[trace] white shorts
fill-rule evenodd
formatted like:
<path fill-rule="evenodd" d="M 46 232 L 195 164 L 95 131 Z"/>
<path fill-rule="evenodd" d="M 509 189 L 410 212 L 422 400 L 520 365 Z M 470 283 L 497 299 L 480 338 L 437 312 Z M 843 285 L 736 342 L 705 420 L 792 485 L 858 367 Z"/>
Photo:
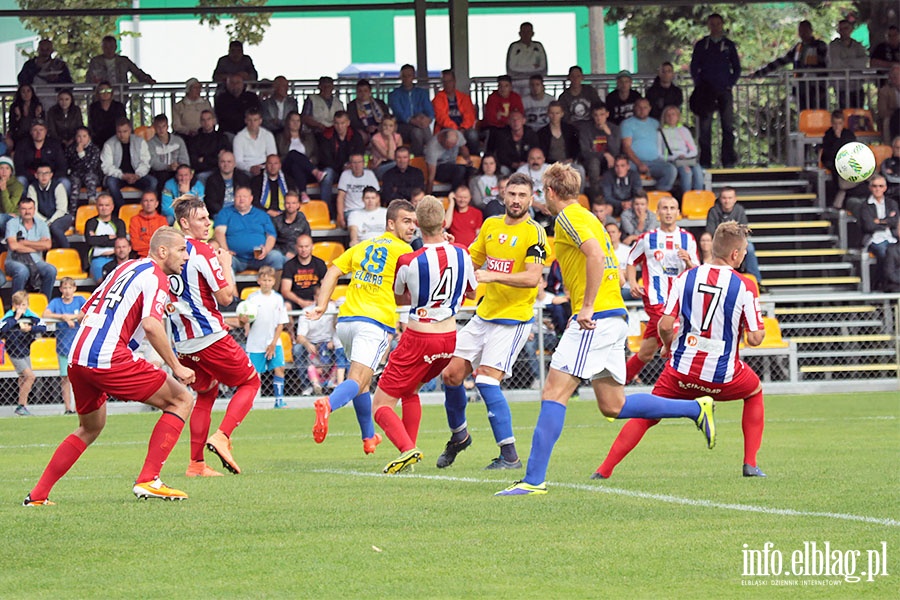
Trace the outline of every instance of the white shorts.
<path fill-rule="evenodd" d="M 580 379 L 597 379 L 612 377 L 616 382 L 625 385 L 626 366 L 624 347 L 628 332 L 628 325 L 624 318 L 616 317 L 595 319 L 596 329 L 583 331 L 576 321 L 571 320 L 564 332 L 552 356 L 550 368 L 569 374 Z"/>
<path fill-rule="evenodd" d="M 528 339 L 532 323 L 523 323 L 506 325 L 485 321 L 476 315 L 472 317 L 462 330 L 458 332 L 454 356 L 462 358 L 472 364 L 473 370 L 482 365 L 502 371 L 506 377 L 511 376 L 514 363 Z"/>
<path fill-rule="evenodd" d="M 359 363 L 370 368 L 375 372 L 389 346 L 389 334 L 382 328 L 367 321 L 340 321 L 336 327 L 336 332 L 340 341 L 344 348 L 346 356 L 350 361 Z"/>

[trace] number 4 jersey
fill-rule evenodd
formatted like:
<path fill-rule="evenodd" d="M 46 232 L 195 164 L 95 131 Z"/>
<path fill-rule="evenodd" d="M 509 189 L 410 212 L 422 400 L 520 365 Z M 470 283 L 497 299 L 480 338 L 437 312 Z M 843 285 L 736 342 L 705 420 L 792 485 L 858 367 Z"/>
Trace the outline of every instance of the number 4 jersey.
<path fill-rule="evenodd" d="M 394 286 L 395 295 L 402 296 L 408 289 L 411 303 L 409 318 L 422 323 L 431 323 L 443 321 L 454 316 L 459 308 L 467 291 L 474 290 L 477 284 L 471 259 L 466 249 L 447 243 L 429 244 L 412 253 L 404 255 L 398 260 Z"/>

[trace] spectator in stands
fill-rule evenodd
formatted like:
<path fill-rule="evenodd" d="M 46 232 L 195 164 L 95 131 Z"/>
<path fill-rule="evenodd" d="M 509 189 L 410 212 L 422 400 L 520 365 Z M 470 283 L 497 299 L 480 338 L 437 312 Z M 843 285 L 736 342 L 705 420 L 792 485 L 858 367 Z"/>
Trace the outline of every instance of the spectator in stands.
<path fill-rule="evenodd" d="M 217 94 L 215 100 L 215 113 L 220 130 L 233 135 L 238 133 L 245 125 L 245 118 L 248 110 L 255 109 L 259 115 L 260 105 L 259 97 L 254 93 L 245 89 L 244 79 L 238 74 L 228 75 L 226 82 L 226 89 Z"/>
<path fill-rule="evenodd" d="M 580 66 L 575 65 L 569 68 L 568 76 L 569 86 L 560 96 L 559 100 L 565 111 L 566 123 L 578 127 L 591 120 L 591 107 L 601 101 L 597 91 L 590 85 L 583 85 L 583 72 Z"/>
<path fill-rule="evenodd" d="M 455 130 L 445 129 L 440 132 L 429 141 L 425 149 L 425 158 L 428 171 L 425 192 L 431 194 L 436 180 L 447 182 L 454 188 L 467 181 L 470 171 L 474 172 L 469 151 L 465 144 L 465 138 Z M 457 156 L 462 156 L 466 164 L 457 164 Z"/>
<path fill-rule="evenodd" d="M 415 67 L 409 64 L 401 66 L 400 73 L 401 85 L 390 93 L 388 103 L 391 111 L 398 120 L 398 129 L 403 139 L 410 143 L 412 152 L 417 155 L 422 155 L 426 144 L 431 138 L 431 124 L 435 117 L 434 110 L 427 89 L 415 87 Z"/>
<path fill-rule="evenodd" d="M 114 199 L 116 210 L 124 204 L 121 188 L 125 186 L 135 187 L 143 191 L 156 190 L 157 184 L 156 180 L 150 173 L 150 155 L 148 143 L 139 136 L 132 135 L 132 124 L 124 118 L 117 123 L 115 136 L 109 139 L 103 146 L 101 154 L 101 169 L 105 178 L 105 185 Z"/>
<path fill-rule="evenodd" d="M 225 133 L 217 129 L 215 115 L 211 110 L 204 110 L 200 116 L 200 127 L 193 136 L 186 139 L 191 166 L 196 174 L 199 181 L 205 182 L 215 171 L 218 165 L 219 154 L 223 151 L 231 151 L 232 145 Z"/>
<path fill-rule="evenodd" d="M 166 219 L 169 225 L 174 224 L 175 220 L 174 210 L 173 206 L 174 200 L 184 195 L 189 195 L 194 196 L 202 200 L 205 198 L 205 187 L 202 181 L 194 178 L 194 173 L 190 166 L 186 164 L 180 164 L 175 171 L 175 176 L 167 181 L 163 188 L 161 195 L 161 213 Z"/>
<path fill-rule="evenodd" d="M 72 389 L 67 376 L 68 368 L 68 355 L 80 323 L 84 316 L 83 309 L 86 303 L 86 298 L 74 295 L 77 288 L 75 280 L 70 277 L 61 277 L 59 285 L 60 296 L 50 300 L 47 307 L 41 315 L 43 319 L 56 319 L 56 330 L 55 334 L 57 359 L 59 366 L 60 388 L 66 416 L 76 414 L 72 400 Z"/>
<path fill-rule="evenodd" d="M 113 258 L 104 264 L 102 268 L 101 279 L 105 280 L 108 275 L 119 266 L 135 257 L 134 256 L 131 243 L 127 237 L 117 237 L 114 242 L 113 251 Z"/>
<path fill-rule="evenodd" d="M 620 216 L 623 210 L 631 208 L 631 204 L 636 195 L 643 194 L 643 190 L 639 174 L 631 165 L 626 155 L 617 155 L 614 160 L 613 168 L 607 171 L 602 178 L 601 184 L 602 196 L 613 207 L 613 211 L 616 216 Z"/>
<path fill-rule="evenodd" d="M 897 241 L 886 248 L 883 264 L 883 291 L 890 293 L 895 293 L 900 292 L 900 241 Z M 900 240 L 900 228 L 895 228 L 894 233 L 896 239 Z"/>
<path fill-rule="evenodd" d="M 703 231 L 698 241 L 698 256 L 700 260 L 700 264 L 708 264 L 713 261 L 712 246 L 713 238 L 713 234 L 708 231 Z"/>
<path fill-rule="evenodd" d="M 900 65 L 900 28 L 896 25 L 890 25 L 887 30 L 886 35 L 886 40 L 878 44 L 872 49 L 871 54 L 870 67 L 875 68 L 888 69 L 896 65 Z"/>
<path fill-rule="evenodd" d="M 388 115 L 382 120 L 379 130 L 372 135 L 368 148 L 370 153 L 369 166 L 380 180 L 395 164 L 393 159 L 397 149 L 403 145 L 403 139 L 397 131 L 397 120 L 392 116 Z"/>
<path fill-rule="evenodd" d="M 394 154 L 394 166 L 384 173 L 382 177 L 382 198 L 388 203 L 394 199 L 402 199 L 411 200 L 413 188 L 425 189 L 425 178 L 421 170 L 410 165 L 410 149 L 405 146 L 398 146 Z"/>
<path fill-rule="evenodd" d="M 103 279 L 102 270 L 104 265 L 112 260 L 114 256 L 114 245 L 116 239 L 126 237 L 128 233 L 127 229 L 123 221 L 114 215 L 114 205 L 113 198 L 108 194 L 103 193 L 98 197 L 96 206 L 99 214 L 87 220 L 85 227 L 85 240 L 88 246 L 88 258 L 90 265 L 90 276 L 98 282 Z"/>
<path fill-rule="evenodd" d="M 250 177 L 236 169 L 234 154 L 230 151 L 223 151 L 219 153 L 217 164 L 218 170 L 207 178 L 205 183 L 206 191 L 205 201 L 210 217 L 214 219 L 223 207 L 234 205 L 234 193 L 237 188 L 250 186 Z"/>
<path fill-rule="evenodd" d="M 368 144 L 372 136 L 377 133 L 383 120 L 390 115 L 388 106 L 381 100 L 373 97 L 370 82 L 364 78 L 357 81 L 356 88 L 357 95 L 346 107 L 351 120 L 351 125 L 362 137 L 365 143 Z"/>
<path fill-rule="evenodd" d="M 334 125 L 324 130 L 316 139 L 319 152 L 319 169 L 325 173 L 320 182 L 320 195 L 322 200 L 328 203 L 332 217 L 343 220 L 343 216 L 336 215 L 336 207 L 332 202 L 332 187 L 339 176 L 349 164 L 351 154 L 363 155 L 365 146 L 360 135 L 351 127 L 349 115 L 343 110 L 334 115 Z"/>
<path fill-rule="evenodd" d="M 507 127 L 509 123 L 509 116 L 514 110 L 524 114 L 524 109 L 521 96 L 512 90 L 512 82 L 509 76 L 502 75 L 497 78 L 497 89 L 489 95 L 485 105 L 482 124 L 492 132 L 497 129 Z"/>
<path fill-rule="evenodd" d="M 526 175 L 532 180 L 533 186 L 533 193 L 534 199 L 532 205 L 536 218 L 541 221 L 538 214 L 549 215 L 549 211 L 546 206 L 546 202 L 543 195 L 543 175 L 549 167 L 547 163 L 543 152 L 538 146 L 530 150 L 528 156 L 528 162 L 519 167 L 516 172 Z"/>
<path fill-rule="evenodd" d="M 309 202 L 309 197 L 305 190 L 309 184 L 319 182 L 326 174 L 315 166 L 318 159 L 316 138 L 312 132 L 302 127 L 302 120 L 300 114 L 296 111 L 290 111 L 285 118 L 283 130 L 276 136 L 276 146 L 278 154 L 282 160 L 282 167 L 286 174 L 294 180 L 300 193 L 301 201 L 305 203 Z"/>
<path fill-rule="evenodd" d="M 547 115 L 547 111 L 549 104 L 555 99 L 550 95 L 545 93 L 543 78 L 541 75 L 532 75 L 529 79 L 529 93 L 522 95 L 522 99 L 526 121 L 526 126 L 533 131 L 538 131 L 549 123 L 549 119 Z"/>
<path fill-rule="evenodd" d="M 16 146 L 30 135 L 32 125 L 35 121 L 44 119 L 44 109 L 32 86 L 27 83 L 18 87 L 9 110 L 9 117 L 7 123 L 7 136 L 12 139 Z"/>
<path fill-rule="evenodd" d="M 276 231 L 276 242 L 275 247 L 288 259 L 294 258 L 297 238 L 302 235 L 310 235 L 311 231 L 307 218 L 300 210 L 301 200 L 299 193 L 294 190 L 289 190 L 284 197 L 284 211 L 271 218 Z"/>
<path fill-rule="evenodd" d="M 434 134 L 444 129 L 453 129 L 459 131 L 463 136 L 470 151 L 476 153 L 479 146 L 479 135 L 476 128 L 477 122 L 477 113 L 470 96 L 457 88 L 455 72 L 450 69 L 442 71 L 441 77 L 443 89 L 437 92 L 432 102 L 435 117 L 434 124 Z"/>
<path fill-rule="evenodd" d="M 488 139 L 487 151 L 495 156 L 501 171 L 508 174 L 513 172 L 526 163 L 529 151 L 533 148 L 541 145 L 539 134 L 525 127 L 525 115 L 515 109 L 509 116 L 509 127 L 494 130 Z"/>
<path fill-rule="evenodd" d="M 328 269 L 324 261 L 312 254 L 313 246 L 313 238 L 308 234 L 301 234 L 296 239 L 294 256 L 285 262 L 280 285 L 280 293 L 284 297 L 287 310 L 298 310 L 314 305 L 316 292 Z"/>
<path fill-rule="evenodd" d="M 847 190 L 853 189 L 858 184 L 847 182 L 837 174 L 835 163 L 837 152 L 845 144 L 856 140 L 855 134 L 849 129 L 845 127 L 845 120 L 841 110 L 836 110 L 831 113 L 831 121 L 832 127 L 824 133 L 822 143 L 818 151 L 818 162 L 826 169 L 830 171 L 834 194 L 832 204 L 835 209 L 842 209 Z"/>
<path fill-rule="evenodd" d="M 506 59 L 506 73 L 511 79 L 519 94 L 524 94 L 528 91 L 529 79 L 532 75 L 546 76 L 548 72 L 547 56 L 543 45 L 539 42 L 533 40 L 534 31 L 531 23 L 525 22 L 520 25 L 519 32 L 519 39 L 511 44 L 508 49 Z"/>
<path fill-rule="evenodd" d="M 498 165 L 496 157 L 491 154 L 486 154 L 482 159 L 478 174 L 471 178 L 469 186 L 472 198 L 471 202 L 474 207 L 481 209 L 493 200 L 499 199 L 498 174 Z"/>
<path fill-rule="evenodd" d="M 13 160 L 7 156 L 0 156 L 0 210 L 0 231 L 5 232 L 6 225 L 14 216 L 18 214 L 18 206 L 19 200 L 24 196 L 24 187 L 15 176 L 15 169 Z"/>
<path fill-rule="evenodd" d="M 50 166 L 54 177 L 65 187 L 67 195 L 71 193 L 71 183 L 67 176 L 68 168 L 63 147 L 58 141 L 53 138 L 48 137 L 46 124 L 43 120 L 37 119 L 32 123 L 30 137 L 26 138 L 20 142 L 14 154 L 17 176 L 20 182 L 25 186 L 35 182 L 35 174 L 38 164 L 45 163 Z"/>
<path fill-rule="evenodd" d="M 721 162 L 725 168 L 732 168 L 737 160 L 734 148 L 734 139 L 733 126 L 734 122 L 732 89 L 741 75 L 741 67 L 737 47 L 724 33 L 724 21 L 721 15 L 713 13 L 708 17 L 707 24 L 710 34 L 697 42 L 694 46 L 690 67 L 691 74 L 695 85 L 695 90 L 691 98 L 691 109 L 698 117 L 700 157 L 699 162 L 703 168 L 710 168 L 712 164 L 711 137 L 713 113 L 718 110 L 722 132 Z"/>
<path fill-rule="evenodd" d="M 168 129 L 168 119 L 165 114 L 160 114 L 154 117 L 152 125 L 155 135 L 148 142 L 150 157 L 151 174 L 157 180 L 158 192 L 162 189 L 165 183 L 174 176 L 176 170 L 181 165 L 188 164 L 190 160 L 186 143 L 180 136 L 170 133 Z"/>
<path fill-rule="evenodd" d="M 713 234 L 720 223 L 728 221 L 734 221 L 740 224 L 749 226 L 749 221 L 743 208 L 738 202 L 736 189 L 726 186 L 721 191 L 717 201 L 707 214 L 706 231 Z M 744 262 L 744 270 L 755 277 L 759 284 L 761 294 L 765 289 L 761 284 L 762 279 L 756 254 L 754 244 L 748 239 L 747 253 Z"/>
<path fill-rule="evenodd" d="M 286 195 L 291 190 L 297 191 L 297 184 L 282 169 L 282 163 L 280 157 L 276 154 L 270 154 L 265 161 L 264 170 L 251 179 L 251 183 L 254 199 L 254 206 L 265 210 L 270 217 L 274 217 L 284 212 Z"/>
<path fill-rule="evenodd" d="M 279 75 L 273 80 L 272 87 L 272 94 L 262 102 L 261 110 L 263 118 L 263 126 L 277 136 L 284 129 L 287 117 L 291 112 L 299 113 L 298 104 L 296 98 L 288 95 L 289 87 L 289 83 L 286 77 Z"/>
<path fill-rule="evenodd" d="M 447 232 L 455 238 L 454 243 L 467 248 L 476 240 L 483 223 L 483 215 L 480 209 L 472 205 L 472 195 L 467 185 L 462 184 L 449 193 L 449 202 L 445 214 L 444 227 Z"/>
<path fill-rule="evenodd" d="M 619 225 L 613 218 L 611 221 L 603 220 L 604 226 L 608 234 L 618 262 L 619 272 L 619 279 L 623 284 L 621 292 L 624 301 L 628 301 L 632 300 L 629 286 L 626 275 L 628 256 L 632 247 L 622 243 L 621 239 L 622 233 Z"/>
<path fill-rule="evenodd" d="M 880 173 L 885 177 L 888 184 L 887 196 L 900 201 L 900 136 L 893 138 L 892 145 L 892 156 L 884 160 L 881 166 Z"/>
<path fill-rule="evenodd" d="M 548 111 L 549 123 L 538 132 L 539 145 L 549 163 L 559 162 L 573 166 L 581 174 L 583 185 L 585 178 L 584 168 L 578 163 L 581 159 L 581 151 L 578 128 L 564 122 L 564 110 L 561 103 L 555 101 L 550 104 Z"/>
<path fill-rule="evenodd" d="M 38 290 L 48 298 L 51 297 L 57 271 L 54 266 L 44 261 L 44 253 L 52 247 L 50 232 L 46 222 L 40 218 L 36 218 L 36 203 L 28 197 L 22 197 L 18 203 L 18 215 L 7 221 L 5 233 L 8 252 L 4 268 L 6 275 L 12 279 L 11 286 L 13 293 L 29 288 Z"/>
<path fill-rule="evenodd" d="M 825 81 L 812 81 L 804 77 L 803 71 L 809 69 L 823 69 L 828 68 L 828 45 L 823 41 L 814 37 L 812 24 L 807 20 L 802 20 L 798 26 L 798 34 L 800 41 L 789 49 L 785 54 L 750 74 L 750 77 L 763 77 L 785 65 L 792 64 L 795 72 L 799 110 L 825 108 L 828 102 Z"/>
<path fill-rule="evenodd" d="M 878 124 L 884 143 L 889 143 L 892 137 L 890 123 L 891 118 L 900 108 L 900 65 L 893 65 L 890 69 L 887 83 L 879 89 L 877 101 L 877 114 Z"/>
<path fill-rule="evenodd" d="M 658 133 L 661 125 L 657 120 L 649 117 L 649 102 L 645 99 L 639 99 L 635 104 L 635 114 L 624 121 L 621 126 L 622 144 L 623 152 L 635 166 L 640 174 L 648 174 L 656 180 L 656 188 L 662 191 L 670 191 L 673 187 L 677 174 L 676 167 L 664 160 L 660 152 Z"/>
<path fill-rule="evenodd" d="M 84 125 L 83 115 L 80 108 L 74 102 L 72 92 L 67 89 L 61 89 L 57 95 L 57 103 L 48 109 L 47 116 L 48 134 L 58 140 L 67 148 L 73 143 L 76 130 Z"/>
<path fill-rule="evenodd" d="M 659 133 L 660 150 L 664 158 L 676 167 L 680 181 L 680 186 L 683 193 L 689 190 L 703 190 L 705 185 L 703 168 L 698 164 L 698 148 L 689 129 L 681 123 L 681 110 L 676 106 L 667 106 L 663 112 L 663 121 Z"/>
<path fill-rule="evenodd" d="M 234 204 L 223 208 L 215 218 L 215 240 L 223 250 L 233 254 L 232 265 L 235 273 L 250 269 L 257 270 L 264 265 L 270 266 L 277 271 L 281 270 L 285 261 L 284 255 L 275 248 L 276 232 L 271 219 L 264 211 L 252 205 L 253 198 L 251 189 L 247 187 L 238 187 L 234 193 Z"/>
<path fill-rule="evenodd" d="M 262 116 L 258 108 L 249 108 L 245 115 L 245 127 L 234 136 L 233 149 L 237 168 L 247 174 L 253 177 L 258 175 L 264 170 L 267 157 L 278 152 L 273 134 L 262 127 Z"/>
<path fill-rule="evenodd" d="M 349 231 L 349 245 L 353 246 L 360 242 L 369 240 L 384 234 L 386 221 L 387 209 L 381 206 L 381 200 L 378 190 L 371 186 L 366 186 L 362 192 L 363 208 L 349 212 L 347 219 L 347 224 Z"/>
<path fill-rule="evenodd" d="M 27 189 L 26 196 L 35 202 L 38 215 L 45 220 L 50 230 L 52 246 L 56 248 L 69 248 L 69 243 L 66 232 L 74 223 L 74 218 L 69 212 L 69 195 L 61 181 L 55 178 L 50 165 L 45 162 L 39 162 L 36 169 L 35 180 Z"/>
<path fill-rule="evenodd" d="M 253 62 L 252 58 L 244 54 L 242 41 L 236 40 L 232 40 L 229 44 L 228 53 L 218 59 L 217 63 L 212 75 L 213 81 L 220 83 L 225 82 L 230 75 L 239 75 L 245 81 L 257 81 L 259 77 Z"/>
<path fill-rule="evenodd" d="M 69 169 L 69 173 L 72 189 L 70 196 L 70 203 L 69 212 L 74 213 L 77 206 L 77 202 L 80 191 L 83 187 L 89 204 L 93 204 L 97 197 L 102 180 L 101 163 L 101 150 L 92 141 L 89 130 L 82 126 L 76 130 L 73 143 L 67 149 L 65 155 Z"/>
<path fill-rule="evenodd" d="M 633 199 L 631 208 L 624 210 L 621 215 L 621 231 L 624 237 L 622 240 L 623 243 L 630 246 L 643 234 L 659 227 L 659 222 L 655 213 L 649 210 L 649 201 L 646 192 L 642 191 L 640 193 L 636 193 Z"/>
<path fill-rule="evenodd" d="M 667 61 L 662 63 L 658 70 L 658 73 L 651 86 L 646 90 L 646 97 L 651 105 L 651 109 L 650 116 L 658 120 L 661 118 L 663 110 L 666 106 L 674 106 L 680 109 L 683 103 L 683 94 L 681 88 L 674 84 L 675 74 L 673 64 Z"/>
<path fill-rule="evenodd" d="M 128 250 L 128 254 L 133 249 L 139 258 L 147 258 L 150 246 L 150 239 L 157 229 L 168 224 L 167 218 L 158 212 L 159 203 L 155 191 L 149 190 L 142 194 L 141 201 L 141 211 L 132 217 L 128 225 L 128 231 L 131 241 Z"/>
<path fill-rule="evenodd" d="M 604 103 L 598 103 L 591 108 L 591 122 L 582 126 L 579 136 L 580 147 L 589 186 L 594 196 L 601 191 L 601 180 L 605 173 L 611 171 L 615 162 L 615 157 L 621 150 L 621 138 L 620 127 L 608 121 L 609 113 Z"/>
<path fill-rule="evenodd" d="M 854 75 L 865 69 L 868 64 L 868 54 L 865 47 L 858 41 L 851 37 L 854 27 L 848 19 L 841 19 L 838 23 L 837 29 L 839 37 L 830 42 L 828 49 L 828 67 L 835 71 L 834 88 L 839 108 L 862 108 L 864 105 L 861 84 L 860 80 L 850 81 L 848 75 Z"/>
<path fill-rule="evenodd" d="M 598 221 L 605 224 L 610 222 L 614 222 L 618 223 L 618 221 L 613 215 L 613 207 L 601 196 L 600 196 L 593 199 L 590 204 L 590 212 L 596 217 Z"/>
<path fill-rule="evenodd" d="M 616 125 L 621 125 L 624 120 L 634 115 L 635 111 L 635 103 L 643 97 L 636 90 L 632 89 L 633 82 L 631 73 L 623 70 L 618 73 L 616 80 L 616 87 L 614 91 L 607 95 L 605 102 L 607 109 L 610 113 L 609 120 Z"/>
<path fill-rule="evenodd" d="M 318 93 L 308 96 L 304 102 L 301 115 L 303 124 L 317 133 L 322 133 L 328 128 L 332 127 L 337 113 L 345 111 L 343 103 L 334 96 L 334 81 L 332 77 L 324 76 L 319 78 L 318 85 Z"/>
<path fill-rule="evenodd" d="M 380 188 L 377 178 L 371 170 L 365 168 L 364 155 L 355 153 L 349 156 L 349 168 L 343 171 L 338 183 L 338 192 L 336 205 L 337 209 L 337 223 L 339 228 L 346 228 L 348 224 L 347 220 L 352 212 L 364 208 L 363 194 L 366 187 L 373 187 L 377 192 Z"/>
<path fill-rule="evenodd" d="M 506 214 L 506 208 L 504 199 L 505 195 L 506 186 L 509 180 L 509 176 L 500 174 L 497 177 L 497 197 L 488 201 L 482 209 L 483 218 L 487 219 L 493 216 L 501 216 Z"/>
<path fill-rule="evenodd" d="M 173 109 L 172 128 L 175 133 L 187 139 L 191 139 L 198 134 L 202 127 L 201 119 L 203 112 L 212 112 L 212 106 L 206 98 L 201 97 L 202 87 L 197 78 L 189 78 L 185 84 L 185 96 L 174 105 Z"/>
<path fill-rule="evenodd" d="M 53 86 L 61 84 L 72 84 L 73 80 L 67 65 L 61 58 L 52 56 L 54 51 L 53 42 L 45 38 L 38 43 L 37 56 L 25 62 L 17 77 L 19 85 Z"/>
<path fill-rule="evenodd" d="M 885 196 L 887 186 L 886 179 L 880 175 L 875 175 L 869 181 L 870 196 L 860 208 L 859 215 L 859 223 L 863 234 L 862 249 L 871 253 L 876 257 L 875 274 L 873 281 L 873 289 L 880 290 L 882 286 L 886 255 L 889 245 L 897 243 L 898 238 L 893 235 L 897 231 L 898 219 L 898 202 Z"/>
<path fill-rule="evenodd" d="M 116 123 L 120 120 L 126 118 L 125 105 L 113 98 L 113 87 L 108 81 L 102 81 L 97 85 L 96 92 L 97 100 L 91 103 L 88 110 L 88 124 L 93 142 L 98 148 L 102 148 L 105 142 L 116 134 Z"/>
<path fill-rule="evenodd" d="M 102 53 L 92 58 L 88 65 L 86 77 L 86 83 L 95 84 L 105 81 L 115 84 L 122 85 L 128 84 L 128 76 L 129 72 L 139 82 L 149 84 L 157 83 L 152 77 L 143 71 L 128 58 L 117 53 L 117 42 L 114 36 L 106 36 L 102 39 L 101 46 Z"/>
<path fill-rule="evenodd" d="M 12 294 L 12 308 L 4 314 L 0 328 L 0 334 L 5 340 L 5 350 L 18 376 L 18 403 L 15 410 L 15 414 L 21 416 L 32 416 L 27 408 L 28 398 L 36 378 L 32 370 L 30 355 L 30 348 L 36 337 L 36 334 L 45 332 L 47 328 L 41 321 L 39 316 L 29 309 L 28 294 L 22 290 Z"/>

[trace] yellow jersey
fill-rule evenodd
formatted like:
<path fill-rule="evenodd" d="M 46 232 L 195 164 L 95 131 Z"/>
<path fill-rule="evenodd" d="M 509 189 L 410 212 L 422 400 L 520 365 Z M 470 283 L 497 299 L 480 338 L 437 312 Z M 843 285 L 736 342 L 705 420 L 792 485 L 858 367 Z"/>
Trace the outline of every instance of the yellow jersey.
<path fill-rule="evenodd" d="M 573 313 L 578 313 L 583 306 L 586 283 L 586 255 L 580 250 L 581 244 L 590 239 L 597 239 L 604 254 L 604 267 L 602 281 L 594 302 L 594 319 L 616 316 L 626 317 L 627 313 L 621 291 L 617 258 L 610 239 L 603 225 L 592 213 L 576 202 L 569 205 L 557 216 L 555 224 L 555 248 L 557 259 L 560 265 L 563 281 L 569 293 Z"/>
<path fill-rule="evenodd" d="M 339 309 L 338 321 L 366 321 L 377 325 L 393 334 L 397 322 L 396 305 L 393 287 L 397 261 L 401 255 L 412 252 L 411 246 L 397 237 L 392 233 L 388 232 L 379 237 L 356 245 L 347 250 L 332 263 L 344 273 L 352 275 L 347 291 L 345 301 Z"/>
<path fill-rule="evenodd" d="M 547 238 L 544 228 L 530 218 L 516 225 L 507 225 L 503 214 L 485 220 L 478 236 L 469 249 L 473 263 L 477 268 L 484 264 L 488 270 L 506 273 L 517 273 L 525 270 L 527 264 L 543 265 L 546 255 Z M 499 283 L 487 283 L 484 296 L 475 313 L 486 321 L 504 324 L 517 324 L 533 321 L 533 306 L 537 293 L 537 287 L 529 288 L 514 287 Z"/>

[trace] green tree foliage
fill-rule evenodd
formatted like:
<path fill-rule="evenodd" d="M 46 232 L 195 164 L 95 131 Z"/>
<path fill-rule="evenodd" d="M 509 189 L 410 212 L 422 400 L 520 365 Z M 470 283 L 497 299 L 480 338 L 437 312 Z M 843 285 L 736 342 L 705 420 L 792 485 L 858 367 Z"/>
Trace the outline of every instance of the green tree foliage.
<path fill-rule="evenodd" d="M 226 31 L 230 40 L 239 40 L 249 45 L 255 45 L 261 42 L 264 34 L 270 23 L 271 13 L 245 13 L 232 16 L 234 20 L 225 26 Z M 266 5 L 267 0 L 198 0 L 198 7 L 208 7 L 257 6 L 262 7 Z M 213 28 L 221 25 L 222 14 L 200 14 L 200 23 L 205 23 Z"/>

